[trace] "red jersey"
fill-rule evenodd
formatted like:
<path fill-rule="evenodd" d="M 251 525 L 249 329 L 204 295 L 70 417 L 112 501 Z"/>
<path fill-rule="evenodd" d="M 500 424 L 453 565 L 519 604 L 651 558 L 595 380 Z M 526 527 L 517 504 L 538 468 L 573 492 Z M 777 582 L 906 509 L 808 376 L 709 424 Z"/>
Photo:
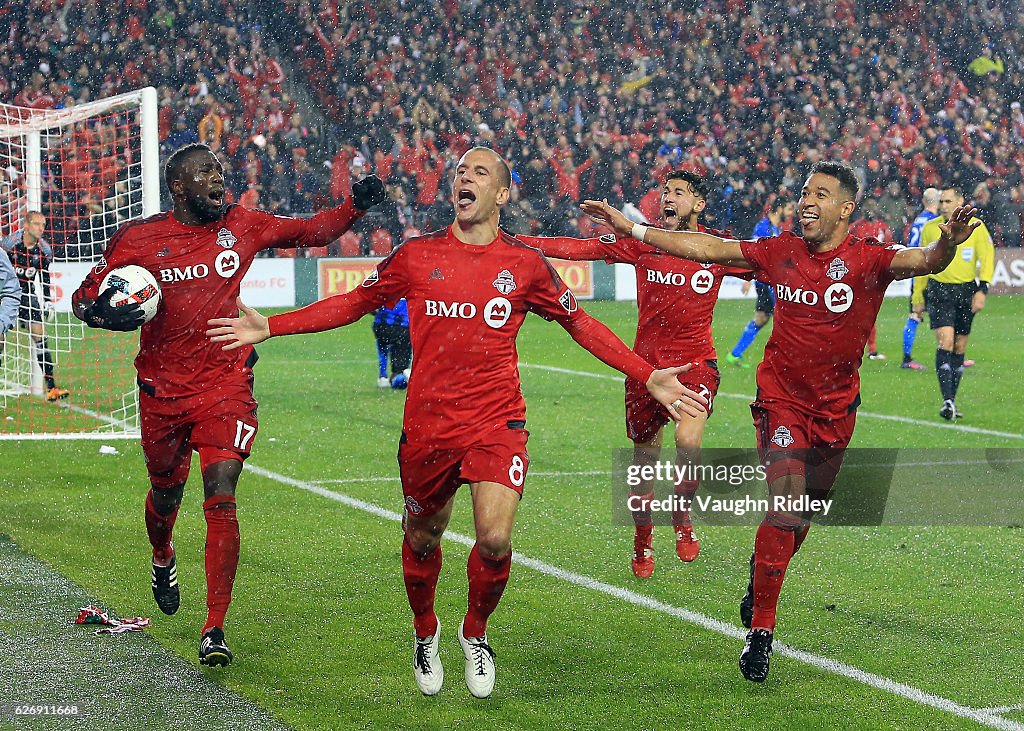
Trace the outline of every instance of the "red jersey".
<path fill-rule="evenodd" d="M 471 442 L 487 431 L 506 427 L 508 422 L 525 422 L 526 412 L 517 366 L 516 337 L 528 311 L 558 322 L 581 344 L 606 363 L 645 384 L 654 369 L 617 339 L 608 329 L 580 309 L 572 293 L 540 252 L 500 230 L 495 241 L 483 246 L 460 242 L 450 228 L 408 240 L 377 266 L 360 287 L 296 311 L 270 317 L 272 335 L 317 332 L 348 324 L 384 305 L 391 306 L 404 296 L 407 300 L 414 357 L 405 410 L 404 429 L 408 442 L 447 447 Z"/>
<path fill-rule="evenodd" d="M 122 225 L 112 236 L 103 255 L 73 296 L 73 301 L 97 298 L 102 280 L 109 270 L 128 265 L 138 265 L 150 271 L 160 284 L 163 299 L 154 318 L 141 326 L 140 349 L 135 361 L 140 381 L 154 387 L 159 397 L 185 396 L 203 392 L 215 386 L 247 379 L 255 359 L 252 347 L 225 352 L 205 335 L 208 319 L 236 316 L 241 282 L 257 252 L 265 248 L 319 246 L 336 239 L 361 214 L 347 203 L 306 220 L 282 217 L 229 205 L 222 219 L 199 227 L 182 224 L 169 211 Z"/>
<path fill-rule="evenodd" d="M 635 266 L 637 283 L 638 323 L 634 349 L 636 353 L 658 367 L 669 367 L 716 359 L 712 330 L 712 317 L 724 275 L 750 278 L 750 271 L 714 264 L 702 264 L 673 256 L 640 241 L 630 238 L 617 239 L 613 234 L 607 234 L 598 238 L 582 239 L 521 236 L 523 241 L 540 249 L 548 256 L 572 260 L 603 260 L 609 263 L 623 263 Z M 714 235 L 723 235 L 700 225 L 699 230 Z"/>
<path fill-rule="evenodd" d="M 838 248 L 821 254 L 810 251 L 806 242 L 791 231 L 779 235 L 740 243 L 743 255 L 752 266 L 757 280 L 775 286 L 776 300 L 773 329 L 757 372 L 758 400 L 764 402 L 783 402 L 818 418 L 841 418 L 854 410 L 859 402 L 859 369 L 868 335 L 877 317 L 886 288 L 895 278 L 888 268 L 900 245 L 885 246 L 874 240 L 848 236 Z"/>

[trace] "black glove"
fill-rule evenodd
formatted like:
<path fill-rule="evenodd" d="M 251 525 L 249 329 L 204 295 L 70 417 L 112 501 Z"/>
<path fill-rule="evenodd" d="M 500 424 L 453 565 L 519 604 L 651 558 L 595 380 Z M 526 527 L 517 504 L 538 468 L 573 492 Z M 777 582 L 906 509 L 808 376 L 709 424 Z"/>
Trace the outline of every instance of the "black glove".
<path fill-rule="evenodd" d="M 107 287 L 84 313 L 83 320 L 91 327 L 123 332 L 132 331 L 141 326 L 145 319 L 141 306 L 136 303 L 119 306 L 111 306 L 111 299 L 118 291 L 113 287 Z"/>
<path fill-rule="evenodd" d="M 372 174 L 356 182 L 352 186 L 352 198 L 355 208 L 365 211 L 371 207 L 384 202 L 388 198 L 383 180 Z"/>

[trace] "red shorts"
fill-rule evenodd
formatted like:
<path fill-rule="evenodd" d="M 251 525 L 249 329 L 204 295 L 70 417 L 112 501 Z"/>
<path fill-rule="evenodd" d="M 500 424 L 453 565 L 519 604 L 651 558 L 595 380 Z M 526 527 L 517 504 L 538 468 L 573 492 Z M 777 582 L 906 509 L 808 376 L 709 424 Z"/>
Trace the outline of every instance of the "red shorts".
<path fill-rule="evenodd" d="M 668 410 L 650 394 L 645 385 L 635 380 L 627 378 L 625 382 L 626 434 L 633 442 L 648 443 L 665 424 L 672 420 Z M 713 410 L 713 401 L 720 385 L 720 375 L 715 361 L 704 361 L 692 367 L 689 371 L 679 374 L 679 381 L 685 386 L 707 398 L 709 417 Z"/>
<path fill-rule="evenodd" d="M 403 432 L 398 453 L 400 472 L 406 508 L 413 515 L 429 517 L 445 507 L 463 483 L 494 482 L 507 486 L 521 496 L 529 463 L 529 456 L 526 448 L 529 432 L 523 427 L 512 427 L 484 433 L 472 446 L 440 449 L 431 445 L 408 443 Z"/>
<path fill-rule="evenodd" d="M 827 494 L 831 490 L 842 463 L 844 452 L 852 437 L 856 419 L 856 410 L 840 418 L 815 417 L 786 405 L 754 401 L 751 407 L 761 460 L 765 465 L 769 485 L 782 476 L 796 474 L 805 476 L 808 491 Z"/>
<path fill-rule="evenodd" d="M 257 407 L 250 382 L 226 385 L 205 393 L 185 397 L 163 398 L 153 394 L 150 389 L 140 390 L 141 442 L 152 485 L 160 489 L 180 485 L 188 479 L 192 450 L 199 452 L 202 470 L 215 463 L 233 459 L 243 460 L 248 456 L 258 428 Z"/>

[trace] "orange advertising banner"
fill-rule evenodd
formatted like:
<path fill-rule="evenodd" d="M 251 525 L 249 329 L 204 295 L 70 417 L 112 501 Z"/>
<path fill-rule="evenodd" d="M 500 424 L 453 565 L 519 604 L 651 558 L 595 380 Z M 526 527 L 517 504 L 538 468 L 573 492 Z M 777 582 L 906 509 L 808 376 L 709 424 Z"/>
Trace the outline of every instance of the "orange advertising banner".
<path fill-rule="evenodd" d="M 359 286 L 370 273 L 381 259 L 377 258 L 357 258 L 335 259 L 322 258 L 318 260 L 319 272 L 319 299 L 349 292 Z M 578 299 L 592 299 L 594 294 L 593 262 L 566 261 L 552 258 L 551 263 L 565 283 Z"/>

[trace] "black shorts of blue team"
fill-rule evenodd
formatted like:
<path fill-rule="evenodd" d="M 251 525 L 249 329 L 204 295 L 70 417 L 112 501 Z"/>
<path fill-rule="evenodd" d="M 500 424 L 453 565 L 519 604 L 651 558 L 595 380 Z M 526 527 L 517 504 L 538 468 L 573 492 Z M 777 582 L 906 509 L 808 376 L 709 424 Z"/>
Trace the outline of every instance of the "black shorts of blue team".
<path fill-rule="evenodd" d="M 958 284 L 945 283 L 930 280 L 925 290 L 925 303 L 929 318 L 930 328 L 934 330 L 941 327 L 953 327 L 955 334 L 966 335 L 970 333 L 974 316 L 972 309 L 973 296 L 978 290 L 977 284 L 973 282 Z"/>
<path fill-rule="evenodd" d="M 755 309 L 755 311 L 762 312 L 769 316 L 773 314 L 775 305 L 775 296 L 774 289 L 769 285 L 755 280 L 755 286 L 757 299 Z"/>

